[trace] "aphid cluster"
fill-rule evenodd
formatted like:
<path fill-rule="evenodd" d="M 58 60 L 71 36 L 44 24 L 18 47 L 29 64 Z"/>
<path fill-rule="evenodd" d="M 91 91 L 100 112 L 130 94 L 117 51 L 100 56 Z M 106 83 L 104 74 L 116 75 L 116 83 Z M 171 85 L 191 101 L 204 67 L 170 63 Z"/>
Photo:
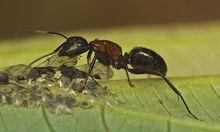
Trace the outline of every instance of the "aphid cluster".
<path fill-rule="evenodd" d="M 32 68 L 28 71 L 22 73 L 18 75 L 18 71 L 25 67 L 29 67 L 26 65 L 17 65 L 11 66 L 6 68 L 0 75 L 0 103 L 5 104 L 13 105 L 19 107 L 38 107 L 42 105 L 46 106 L 51 112 L 58 113 L 70 113 L 72 108 L 76 106 L 81 106 L 85 109 L 84 105 L 86 101 L 88 105 L 92 106 L 95 104 L 90 103 L 92 98 L 85 100 L 81 100 L 77 99 L 77 95 L 76 88 L 80 89 L 80 83 L 77 83 L 77 81 L 80 82 L 80 78 L 72 79 L 71 82 L 72 84 L 75 83 L 74 85 L 67 84 L 66 80 L 60 75 L 56 75 L 61 78 L 58 78 L 50 74 L 55 72 L 51 72 L 48 68 L 49 72 L 44 72 L 45 68 L 41 69 L 44 71 L 38 71 L 41 67 L 36 68 Z M 91 89 L 88 94 L 99 94 L 94 90 L 98 89 L 96 83 L 90 80 L 86 88 Z M 12 72 L 16 69 L 17 72 Z M 43 74 L 40 73 L 43 72 Z"/>
<path fill-rule="evenodd" d="M 39 76 L 45 75 L 49 80 L 55 75 L 56 71 L 60 71 L 61 75 L 59 79 L 61 83 L 59 85 L 71 85 L 77 84 L 78 86 L 74 86 L 73 90 L 83 94 L 86 91 L 90 91 L 90 85 L 91 81 L 98 86 L 102 88 L 95 79 L 102 79 L 103 71 L 109 71 L 105 76 L 108 79 L 112 77 L 112 69 L 111 71 L 110 66 L 118 70 L 120 69 L 124 69 L 127 76 L 128 83 L 131 87 L 135 86 L 130 82 L 129 73 L 136 74 L 147 74 L 154 75 L 162 77 L 165 81 L 170 87 L 181 99 L 190 115 L 197 119 L 198 119 L 191 111 L 188 106 L 186 102 L 180 92 L 175 87 L 166 77 L 167 70 L 167 66 L 163 58 L 158 54 L 152 50 L 144 47 L 134 47 L 130 52 L 122 54 L 122 48 L 117 44 L 111 41 L 107 40 L 100 40 L 96 39 L 92 41 L 88 42 L 85 38 L 78 36 L 67 37 L 62 34 L 54 32 L 42 31 L 24 31 L 27 32 L 42 33 L 51 34 L 55 34 L 61 36 L 67 40 L 52 52 L 42 56 L 38 58 L 33 61 L 28 65 L 31 69 L 29 73 L 24 77 L 17 77 L 17 79 L 22 79 L 26 80 L 28 79 L 35 80 L 39 79 Z M 77 62 L 78 56 L 86 52 L 87 52 L 87 64 L 88 68 L 86 72 L 78 69 L 74 67 Z M 9 82 L 6 76 L 2 74 L 0 78 L 2 84 L 9 83 L 16 85 L 16 84 Z M 39 64 L 36 68 L 32 68 L 33 65 L 45 58 L 47 59 Z M 72 82 L 73 79 L 79 79 L 84 78 L 85 80 L 78 83 Z M 102 65 L 102 68 L 97 70 L 95 65 Z M 94 53 L 93 59 L 91 61 L 92 53 Z M 101 71 L 102 71 L 97 73 L 94 71 Z M 62 99 L 61 103 L 62 101 L 66 99 Z"/>
<path fill-rule="evenodd" d="M 86 69 L 87 65 L 73 66 L 77 63 L 77 58 L 61 57 L 54 55 L 41 62 L 36 66 L 21 64 L 6 67 L 1 69 L 0 76 L 0 102 L 3 104 L 13 105 L 17 107 L 38 107 L 42 105 L 49 109 L 49 111 L 59 114 L 60 113 L 70 113 L 72 108 L 76 107 L 90 108 L 94 105 L 94 101 L 93 97 L 106 94 L 106 92 L 110 95 L 111 91 L 102 87 L 97 83 L 95 79 L 107 78 L 111 78 L 113 75 L 113 71 L 104 66 L 99 63 L 97 63 L 94 73 L 91 75 L 91 79 L 89 81 L 86 85 L 87 90 L 84 91 L 85 94 L 90 95 L 85 99 L 79 98 L 78 94 L 82 87 L 87 76 L 87 72 L 82 69 Z M 105 71 L 109 71 L 106 74 Z"/>

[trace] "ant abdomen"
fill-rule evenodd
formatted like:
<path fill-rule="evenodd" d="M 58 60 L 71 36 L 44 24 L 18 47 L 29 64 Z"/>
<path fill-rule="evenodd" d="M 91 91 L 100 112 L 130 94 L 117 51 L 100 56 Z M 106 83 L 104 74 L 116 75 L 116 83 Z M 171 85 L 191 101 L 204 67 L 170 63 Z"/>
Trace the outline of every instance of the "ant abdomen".
<path fill-rule="evenodd" d="M 155 75 L 159 75 L 156 73 L 160 73 L 164 75 L 165 76 L 167 72 L 167 67 L 165 62 L 163 58 L 158 54 L 152 50 L 144 47 L 136 47 L 132 49 L 129 54 L 129 63 L 133 68 L 137 70 L 138 68 L 141 73 L 140 74 L 146 73 Z"/>

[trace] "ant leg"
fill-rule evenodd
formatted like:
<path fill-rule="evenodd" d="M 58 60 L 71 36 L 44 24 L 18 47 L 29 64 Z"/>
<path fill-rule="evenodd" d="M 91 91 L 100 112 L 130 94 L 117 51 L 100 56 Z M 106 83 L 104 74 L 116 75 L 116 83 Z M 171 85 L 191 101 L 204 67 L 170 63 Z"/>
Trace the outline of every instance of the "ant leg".
<path fill-rule="evenodd" d="M 93 76 L 90 75 L 90 76 L 95 83 L 101 88 L 103 87 L 95 80 Z"/>
<path fill-rule="evenodd" d="M 199 118 L 192 113 L 183 97 L 179 91 L 175 87 L 164 75 L 158 72 L 147 71 L 144 69 L 130 69 L 129 67 L 128 71 L 134 74 L 145 74 L 143 73 L 148 74 L 159 76 L 161 76 L 163 78 L 170 87 L 178 96 L 179 97 L 180 97 L 186 108 L 189 114 L 193 116 L 195 119 L 199 120 Z"/>
<path fill-rule="evenodd" d="M 87 77 L 86 76 L 85 81 L 81 90 L 79 91 L 82 92 L 84 90 L 87 83 L 87 81 L 89 77 L 91 74 L 91 73 L 96 61 L 96 54 L 93 58 L 93 59 L 90 65 L 88 70 Z"/>
<path fill-rule="evenodd" d="M 90 49 L 89 52 L 87 54 L 87 64 L 89 65 L 91 59 L 92 51 Z"/>
<path fill-rule="evenodd" d="M 192 113 L 187 104 L 180 92 L 176 89 L 178 88 L 175 88 L 175 87 L 164 75 L 160 74 L 160 75 L 166 82 L 175 93 L 180 97 L 184 104 L 189 114 L 193 116 L 195 119 L 199 120 L 199 118 Z"/>
<path fill-rule="evenodd" d="M 31 62 L 28 66 L 31 66 L 38 61 L 48 56 L 52 55 L 56 53 L 56 51 L 52 51 L 54 52 L 49 53 L 38 58 Z"/>
<path fill-rule="evenodd" d="M 123 60 L 122 59 L 126 73 L 128 82 L 130 83 L 128 84 L 132 87 L 134 87 L 134 86 L 131 82 L 128 71 L 128 67 L 126 63 L 125 62 L 124 57 Z"/>
<path fill-rule="evenodd" d="M 127 79 L 129 83 L 130 86 L 133 87 L 135 86 L 131 83 L 131 81 L 128 73 L 128 69 L 127 64 L 125 68 L 125 69 L 127 77 Z"/>

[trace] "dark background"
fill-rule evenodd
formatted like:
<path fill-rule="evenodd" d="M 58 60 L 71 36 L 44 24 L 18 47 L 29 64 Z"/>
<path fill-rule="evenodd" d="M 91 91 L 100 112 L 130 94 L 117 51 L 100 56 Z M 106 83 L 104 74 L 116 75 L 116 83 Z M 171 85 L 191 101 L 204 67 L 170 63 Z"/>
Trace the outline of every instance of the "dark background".
<path fill-rule="evenodd" d="M 0 25 L 0 38 L 12 37 L 16 32 L 26 30 L 37 30 L 68 31 L 80 29 L 97 28 L 103 28 L 111 26 L 138 25 L 161 24 L 180 23 L 191 22 L 195 22 L 214 21 L 220 18 L 220 0 L 5 0 L 1 0 L 0 9 L 1 22 Z"/>

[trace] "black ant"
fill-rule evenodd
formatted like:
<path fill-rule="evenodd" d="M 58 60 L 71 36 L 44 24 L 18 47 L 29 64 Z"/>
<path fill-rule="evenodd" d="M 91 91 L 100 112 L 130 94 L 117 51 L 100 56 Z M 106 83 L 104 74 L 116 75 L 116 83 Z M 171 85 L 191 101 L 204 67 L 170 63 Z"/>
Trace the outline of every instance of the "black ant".
<path fill-rule="evenodd" d="M 87 55 L 88 63 L 90 59 L 92 52 L 96 52 L 91 63 L 88 71 L 88 75 L 90 75 L 96 61 L 96 59 L 101 63 L 106 66 L 112 65 L 115 68 L 119 70 L 120 69 L 125 69 L 128 79 L 130 86 L 133 86 L 130 81 L 127 70 L 128 72 L 135 74 L 149 74 L 159 76 L 161 76 L 175 93 L 180 97 L 184 104 L 187 110 L 194 118 L 198 119 L 190 110 L 186 102 L 181 94 L 170 81 L 166 78 L 167 68 L 166 64 L 162 57 L 158 54 L 152 50 L 147 48 L 142 47 L 138 47 L 134 48 L 129 52 L 131 53 L 126 53 L 122 56 L 122 50 L 120 46 L 113 42 L 106 40 L 99 40 L 95 40 L 90 42 L 87 47 L 88 47 L 88 51 L 89 51 Z M 128 64 L 130 64 L 132 68 L 128 68 Z M 84 85 L 85 87 L 86 82 L 86 80 Z"/>
<path fill-rule="evenodd" d="M 92 53 L 94 52 L 95 54 L 90 65 L 88 70 L 88 74 L 85 81 L 84 86 L 81 91 L 85 89 L 85 86 L 87 82 L 87 80 L 91 73 L 93 69 L 96 62 L 96 59 L 101 63 L 106 66 L 112 65 L 115 68 L 119 70 L 120 69 L 124 69 L 126 72 L 127 78 L 130 85 L 131 86 L 135 86 L 131 83 L 128 72 L 135 74 L 149 74 L 159 76 L 161 76 L 175 93 L 180 97 L 184 104 L 187 110 L 194 118 L 198 119 L 190 110 L 186 102 L 181 94 L 170 81 L 166 78 L 167 68 L 166 64 L 162 57 L 158 54 L 152 50 L 147 48 L 142 47 L 138 47 L 134 48 L 128 53 L 122 54 L 122 48 L 117 44 L 111 41 L 107 40 L 101 40 L 95 39 L 95 40 L 88 43 L 87 40 L 81 37 L 77 37 L 77 36 L 67 38 L 67 37 L 59 33 L 54 32 L 40 31 L 32 31 L 32 32 L 52 34 L 56 34 L 61 36 L 65 38 L 67 42 L 65 42 L 52 52 L 37 59 L 30 64 L 31 65 L 37 61 L 49 55 L 56 53 L 60 56 L 65 56 L 74 57 L 88 51 L 87 57 L 87 61 L 89 64 Z M 129 63 L 130 64 L 132 68 L 128 68 Z"/>

